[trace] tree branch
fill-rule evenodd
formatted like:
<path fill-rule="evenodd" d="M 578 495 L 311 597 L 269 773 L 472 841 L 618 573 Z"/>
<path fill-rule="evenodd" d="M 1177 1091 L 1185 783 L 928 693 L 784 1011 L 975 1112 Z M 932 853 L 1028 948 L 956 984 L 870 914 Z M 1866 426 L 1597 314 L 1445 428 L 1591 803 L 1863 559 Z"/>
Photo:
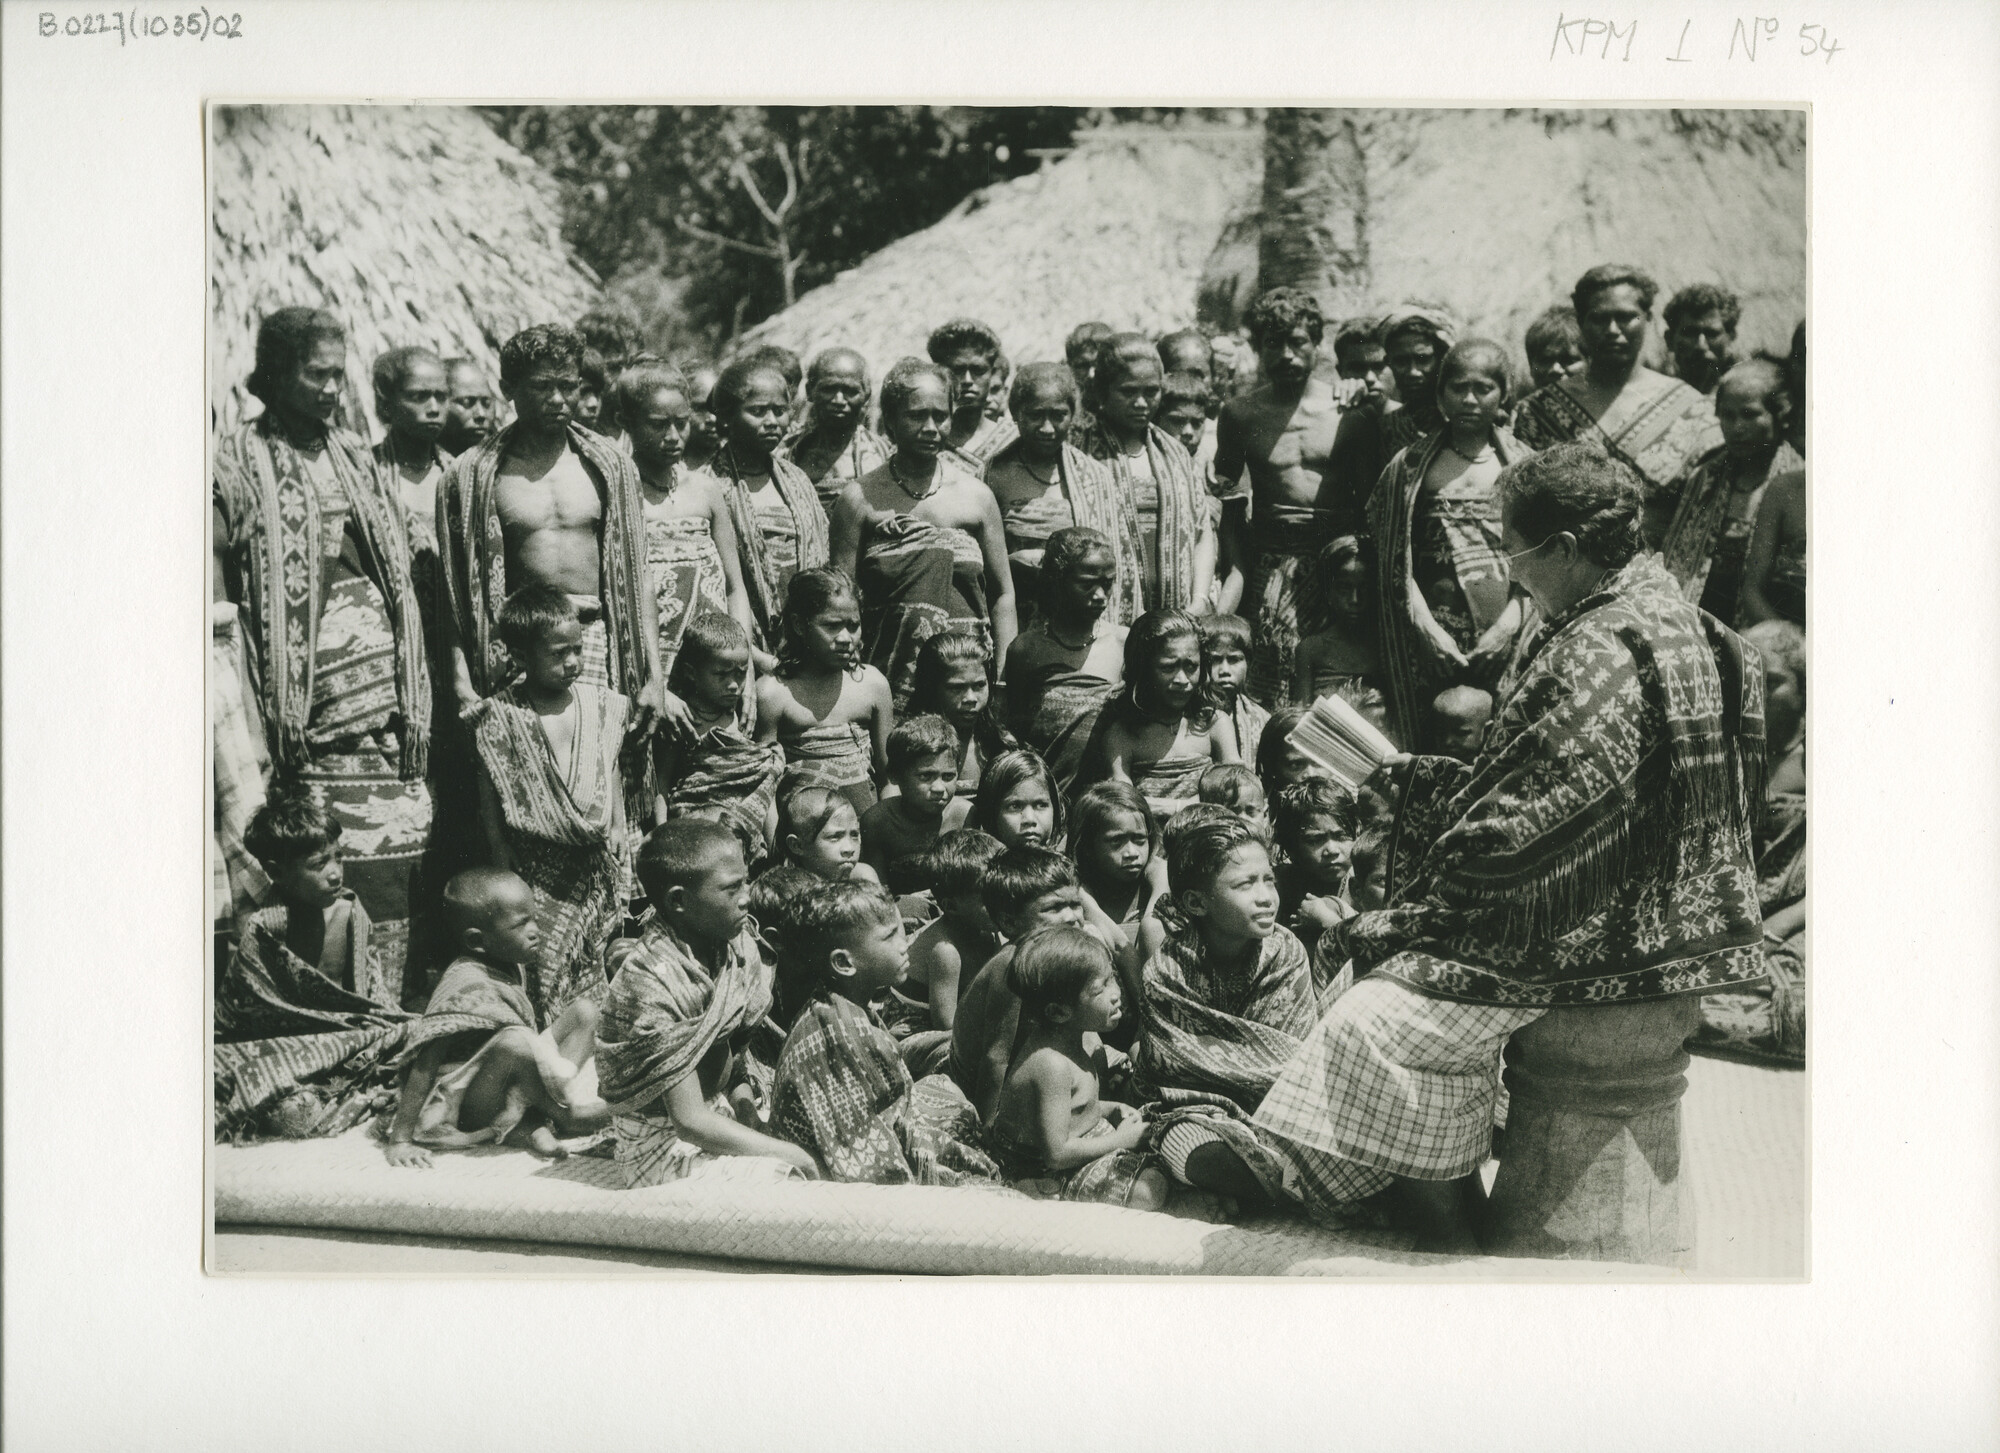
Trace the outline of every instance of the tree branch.
<path fill-rule="evenodd" d="M 692 223 L 683 217 L 677 215 L 674 219 L 676 227 L 691 236 L 728 248 L 732 248 L 751 255 L 771 260 L 781 260 L 781 255 L 777 248 L 747 243 L 708 230 Z"/>

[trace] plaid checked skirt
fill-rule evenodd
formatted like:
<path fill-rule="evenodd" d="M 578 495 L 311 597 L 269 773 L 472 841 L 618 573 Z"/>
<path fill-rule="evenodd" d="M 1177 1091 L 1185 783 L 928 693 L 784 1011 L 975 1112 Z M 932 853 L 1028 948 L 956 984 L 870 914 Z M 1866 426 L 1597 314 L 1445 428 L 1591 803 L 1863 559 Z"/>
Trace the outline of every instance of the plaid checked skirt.
<path fill-rule="evenodd" d="M 1390 1175 L 1425 1180 L 1453 1180 L 1475 1171 L 1490 1153 L 1501 1054 L 1511 1033 L 1545 1014 L 1545 1009 L 1468 1004 L 1432 998 L 1392 980 L 1368 977 L 1343 994 L 1278 1078 L 1253 1118 L 1254 1125 L 1285 1140 L 1312 1188 L 1335 1200 L 1358 1200 L 1388 1187 Z"/>

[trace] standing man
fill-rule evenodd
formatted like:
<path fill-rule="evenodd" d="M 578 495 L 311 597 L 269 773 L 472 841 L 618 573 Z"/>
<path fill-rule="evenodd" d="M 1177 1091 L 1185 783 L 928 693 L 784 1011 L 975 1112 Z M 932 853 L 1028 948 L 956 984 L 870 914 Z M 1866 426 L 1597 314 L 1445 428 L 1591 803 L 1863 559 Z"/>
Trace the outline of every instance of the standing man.
<path fill-rule="evenodd" d="M 1011 418 L 991 419 L 984 413 L 1002 353 L 1001 342 L 990 327 L 972 318 L 957 318 L 943 324 L 930 335 L 927 348 L 930 359 L 949 373 L 953 382 L 950 425 L 945 442 L 946 451 L 977 476 L 983 478 L 986 463 L 1019 435 Z"/>
<path fill-rule="evenodd" d="M 446 361 L 448 397 L 444 423 L 437 442 L 448 455 L 456 456 L 483 442 L 494 432 L 496 425 L 495 403 L 491 389 L 478 365 L 469 358 L 460 357 Z"/>
<path fill-rule="evenodd" d="M 1668 349 L 1674 359 L 1676 376 L 1704 396 L 1714 396 L 1721 377 L 1736 361 L 1735 347 L 1741 312 L 1740 300 L 1732 291 L 1715 284 L 1698 283 L 1679 290 L 1663 309 Z"/>
<path fill-rule="evenodd" d="M 1299 569 L 1337 535 L 1356 531 L 1358 511 L 1337 511 L 1321 498 L 1341 413 L 1332 389 L 1315 375 L 1325 322 L 1317 300 L 1301 290 L 1284 286 L 1264 292 L 1251 306 L 1246 321 L 1260 362 L 1261 382 L 1225 403 L 1218 418 L 1215 470 L 1219 479 L 1233 479 L 1249 469 L 1252 501 L 1250 564 L 1242 607 L 1252 626 L 1252 651 L 1246 690 L 1269 707 L 1286 701 L 1298 640 L 1323 625 L 1310 602 L 1302 613 L 1298 590 Z"/>
<path fill-rule="evenodd" d="M 515 334 L 501 349 L 501 388 L 516 410 L 515 422 L 455 461 L 440 479 L 436 512 L 447 592 L 453 691 L 461 711 L 501 689 L 516 669 L 495 629 L 506 596 L 528 585 L 549 584 L 572 598 L 584 623 L 583 681 L 618 691 L 636 702 L 641 737 L 666 703 L 659 670 L 656 602 L 646 585 L 642 496 L 635 464 L 618 446 L 578 425 L 573 417 L 583 351 L 578 335 L 559 325 L 539 325 Z M 684 706 L 674 724 L 685 725 Z"/>

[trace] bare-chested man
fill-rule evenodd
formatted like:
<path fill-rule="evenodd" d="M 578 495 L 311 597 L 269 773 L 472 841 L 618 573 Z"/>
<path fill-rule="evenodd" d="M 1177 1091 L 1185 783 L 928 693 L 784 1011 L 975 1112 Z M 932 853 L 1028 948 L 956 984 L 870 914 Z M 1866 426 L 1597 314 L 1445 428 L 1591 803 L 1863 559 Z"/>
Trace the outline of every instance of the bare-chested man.
<path fill-rule="evenodd" d="M 491 388 L 478 364 L 468 358 L 455 358 L 446 361 L 448 397 L 444 423 L 437 442 L 447 455 L 456 456 L 480 444 L 492 435 L 497 425 L 497 413 Z"/>
<path fill-rule="evenodd" d="M 1253 303 L 1246 320 L 1263 376 L 1257 387 L 1226 402 L 1218 418 L 1215 474 L 1228 481 L 1249 470 L 1252 491 L 1250 565 L 1241 609 L 1251 622 L 1253 637 L 1247 692 L 1269 707 L 1285 700 L 1298 639 L 1323 625 L 1309 607 L 1303 627 L 1297 589 L 1299 567 L 1335 536 L 1356 530 L 1356 510 L 1324 497 L 1325 477 L 1341 413 L 1333 388 L 1315 375 L 1325 323 L 1318 301 L 1301 290 L 1283 287 L 1265 292 Z"/>
<path fill-rule="evenodd" d="M 583 680 L 621 692 L 638 703 L 637 733 L 643 735 L 664 706 L 675 729 L 686 728 L 685 709 L 666 702 L 658 665 L 656 603 L 646 581 L 641 486 L 632 458 L 609 441 L 578 426 L 572 414 L 579 386 L 582 343 L 569 328 L 544 324 L 515 334 L 501 350 L 501 388 L 516 410 L 515 422 L 453 463 L 440 480 L 436 515 L 449 596 L 453 690 L 462 710 L 501 688 L 515 670 L 495 627 L 506 595 L 532 583 L 552 586 L 573 599 L 585 626 Z"/>

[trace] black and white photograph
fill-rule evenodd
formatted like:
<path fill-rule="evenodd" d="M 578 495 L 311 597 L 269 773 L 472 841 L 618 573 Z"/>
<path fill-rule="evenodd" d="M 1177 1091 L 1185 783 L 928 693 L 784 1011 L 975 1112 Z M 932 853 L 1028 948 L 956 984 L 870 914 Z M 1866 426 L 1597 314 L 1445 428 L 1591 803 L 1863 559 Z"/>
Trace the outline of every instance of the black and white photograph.
<path fill-rule="evenodd" d="M 213 1016 L 212 1273 L 634 1271 L 1782 1280 L 1807 1276 L 1807 112 L 1803 109 L 214 104 L 208 112 Z"/>

